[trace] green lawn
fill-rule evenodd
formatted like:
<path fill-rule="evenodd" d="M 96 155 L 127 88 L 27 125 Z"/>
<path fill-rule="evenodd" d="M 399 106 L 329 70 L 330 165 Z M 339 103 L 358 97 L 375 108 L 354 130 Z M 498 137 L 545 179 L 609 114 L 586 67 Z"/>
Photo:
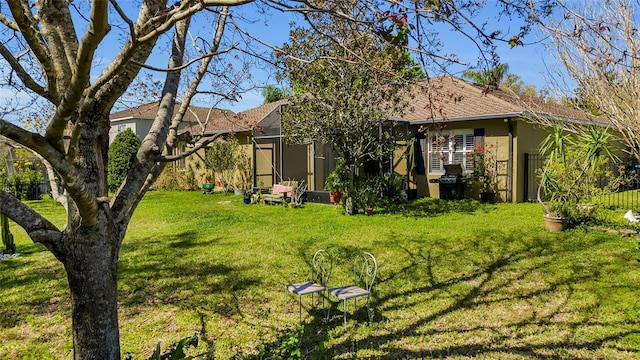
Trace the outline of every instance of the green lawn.
<path fill-rule="evenodd" d="M 334 256 L 333 286 L 350 281 L 353 258 L 358 251 L 371 251 L 379 261 L 379 278 L 373 294 L 374 323 L 367 327 L 366 312 L 359 308 L 355 317 L 350 313 L 347 329 L 342 326 L 342 315 L 335 303 L 329 322 L 323 322 L 320 307 L 310 307 L 310 298 L 304 298 L 304 332 L 300 339 L 303 358 L 370 358 L 397 359 L 437 357 L 495 359 L 640 359 L 640 253 L 636 252 L 637 239 L 584 228 L 553 235 L 545 230 L 539 204 L 507 204 L 485 205 L 474 202 L 444 202 L 424 200 L 404 214 L 377 214 L 373 216 L 343 216 L 333 206 L 310 204 L 297 210 L 279 206 L 243 205 L 241 197 L 182 192 L 151 192 L 145 197 L 131 223 L 120 256 L 120 315 L 122 351 L 140 359 L 148 357 L 159 340 L 164 346 L 204 329 L 218 359 L 259 358 L 261 349 L 279 349 L 282 335 L 294 333 L 298 325 L 297 299 L 290 296 L 290 314 L 284 314 L 284 284 L 308 277 L 310 260 L 316 249 L 325 248 Z M 0 357 L 24 359 L 71 359 L 70 307 L 63 267 L 41 246 L 31 243 L 20 229 L 13 227 L 20 257 L 0 261 Z M 59 224 L 64 223 L 62 209 L 49 202 L 31 203 Z"/>

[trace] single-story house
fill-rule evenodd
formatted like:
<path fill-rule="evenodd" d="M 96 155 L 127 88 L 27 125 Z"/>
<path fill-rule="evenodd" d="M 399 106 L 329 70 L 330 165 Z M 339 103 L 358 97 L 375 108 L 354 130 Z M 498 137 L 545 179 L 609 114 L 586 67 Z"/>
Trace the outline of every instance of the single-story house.
<path fill-rule="evenodd" d="M 250 138 L 250 125 L 243 123 L 232 110 L 201 107 L 191 105 L 185 115 L 178 134 L 189 132 L 192 136 L 207 137 L 232 134 L 238 138 L 241 144 L 247 148 L 246 152 L 251 153 Z M 117 134 L 129 128 L 142 140 L 148 134 L 159 108 L 159 102 L 155 101 L 110 114 L 111 125 L 110 134 L 110 143 L 114 140 Z M 213 181 L 208 179 L 209 172 L 204 167 L 204 149 L 185 159 L 176 162 L 175 167 L 182 172 L 191 169 L 197 186 L 202 186 L 203 183 Z M 179 154 L 184 153 L 189 145 L 187 141 L 179 141 L 175 151 Z M 175 112 L 181 103 L 176 103 Z"/>
<path fill-rule="evenodd" d="M 497 165 L 498 196 L 502 201 L 519 202 L 535 199 L 537 158 L 538 146 L 547 134 L 545 128 L 530 121 L 535 116 L 586 124 L 607 125 L 604 120 L 552 102 L 519 96 L 465 81 L 456 77 L 444 76 L 425 81 L 412 92 L 412 107 L 401 114 L 389 114 L 389 122 L 398 129 L 395 133 L 406 134 L 405 145 L 398 149 L 391 160 L 393 171 L 405 178 L 405 187 L 419 197 L 440 197 L 440 185 L 437 180 L 445 173 L 445 164 L 460 164 L 466 174 L 472 171 L 468 156 L 478 145 L 493 150 Z M 282 107 L 286 105 L 286 99 L 243 112 L 246 120 L 253 123 L 254 186 L 269 187 L 278 182 L 288 180 L 306 181 L 308 188 L 311 192 L 322 191 L 327 174 L 334 168 L 335 157 L 330 146 L 310 141 L 306 144 L 290 145 L 285 144 L 280 124 Z"/>
<path fill-rule="evenodd" d="M 211 117 L 204 125 L 199 123 L 192 123 L 179 131 L 179 136 L 188 132 L 192 137 L 205 138 L 217 137 L 216 141 L 223 141 L 228 140 L 232 137 L 236 138 L 240 147 L 240 151 L 244 152 L 249 159 L 249 163 L 253 164 L 252 151 L 251 131 L 253 126 L 251 122 L 246 121 L 246 117 L 241 113 L 237 114 L 227 110 L 218 112 L 222 116 Z M 206 183 L 211 183 L 216 179 L 216 175 L 211 171 L 206 169 L 205 162 L 206 152 L 205 148 L 200 150 L 180 161 L 178 166 L 182 169 L 191 169 L 195 174 L 197 185 L 199 187 Z M 179 140 L 177 152 L 182 153 L 188 150 L 190 144 L 185 140 Z M 244 187 L 251 186 L 251 184 L 226 184 L 232 186 L 239 186 Z M 248 164 L 247 171 L 251 171 Z"/>
<path fill-rule="evenodd" d="M 142 140 L 149 132 L 156 115 L 159 108 L 159 101 L 155 101 L 130 108 L 110 114 L 110 122 L 111 126 L 109 135 L 111 144 L 117 134 L 129 128 Z M 223 119 L 234 115 L 233 111 L 224 109 L 199 107 L 191 105 L 183 118 L 181 129 L 191 126 L 208 123 L 216 123 L 223 122 Z M 176 103 L 175 111 L 177 111 L 180 103 Z"/>

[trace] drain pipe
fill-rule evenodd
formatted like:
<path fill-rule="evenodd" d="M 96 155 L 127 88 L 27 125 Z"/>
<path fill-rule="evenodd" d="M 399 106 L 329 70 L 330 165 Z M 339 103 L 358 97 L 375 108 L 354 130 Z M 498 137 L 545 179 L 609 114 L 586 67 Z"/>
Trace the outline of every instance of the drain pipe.
<path fill-rule="evenodd" d="M 504 119 L 505 124 L 507 124 L 508 134 L 508 151 L 507 174 L 507 187 L 506 202 L 513 202 L 513 155 L 514 147 L 513 124 L 510 119 Z"/>

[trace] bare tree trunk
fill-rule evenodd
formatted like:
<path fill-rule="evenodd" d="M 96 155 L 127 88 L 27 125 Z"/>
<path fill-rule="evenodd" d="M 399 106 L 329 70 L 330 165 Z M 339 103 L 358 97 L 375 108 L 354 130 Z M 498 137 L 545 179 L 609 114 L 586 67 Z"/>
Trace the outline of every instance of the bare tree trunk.
<path fill-rule="evenodd" d="M 105 219 L 103 218 L 93 227 L 79 229 L 69 237 L 63 240 L 64 244 L 69 244 L 66 255 L 63 261 L 66 271 L 70 289 L 72 305 L 72 323 L 75 359 L 120 359 L 120 353 L 117 302 L 117 246 L 119 242 L 112 231 L 107 228 Z"/>

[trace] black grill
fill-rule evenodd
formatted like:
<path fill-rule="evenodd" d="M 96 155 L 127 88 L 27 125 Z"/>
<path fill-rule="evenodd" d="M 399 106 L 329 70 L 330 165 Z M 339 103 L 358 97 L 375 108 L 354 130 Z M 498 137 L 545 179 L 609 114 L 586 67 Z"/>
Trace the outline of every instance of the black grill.
<path fill-rule="evenodd" d="M 459 200 L 464 198 L 465 184 L 465 178 L 463 174 L 463 167 L 459 164 L 449 164 L 444 166 L 445 170 L 445 174 L 441 176 L 438 180 L 439 185 L 440 199 L 449 200 Z"/>

